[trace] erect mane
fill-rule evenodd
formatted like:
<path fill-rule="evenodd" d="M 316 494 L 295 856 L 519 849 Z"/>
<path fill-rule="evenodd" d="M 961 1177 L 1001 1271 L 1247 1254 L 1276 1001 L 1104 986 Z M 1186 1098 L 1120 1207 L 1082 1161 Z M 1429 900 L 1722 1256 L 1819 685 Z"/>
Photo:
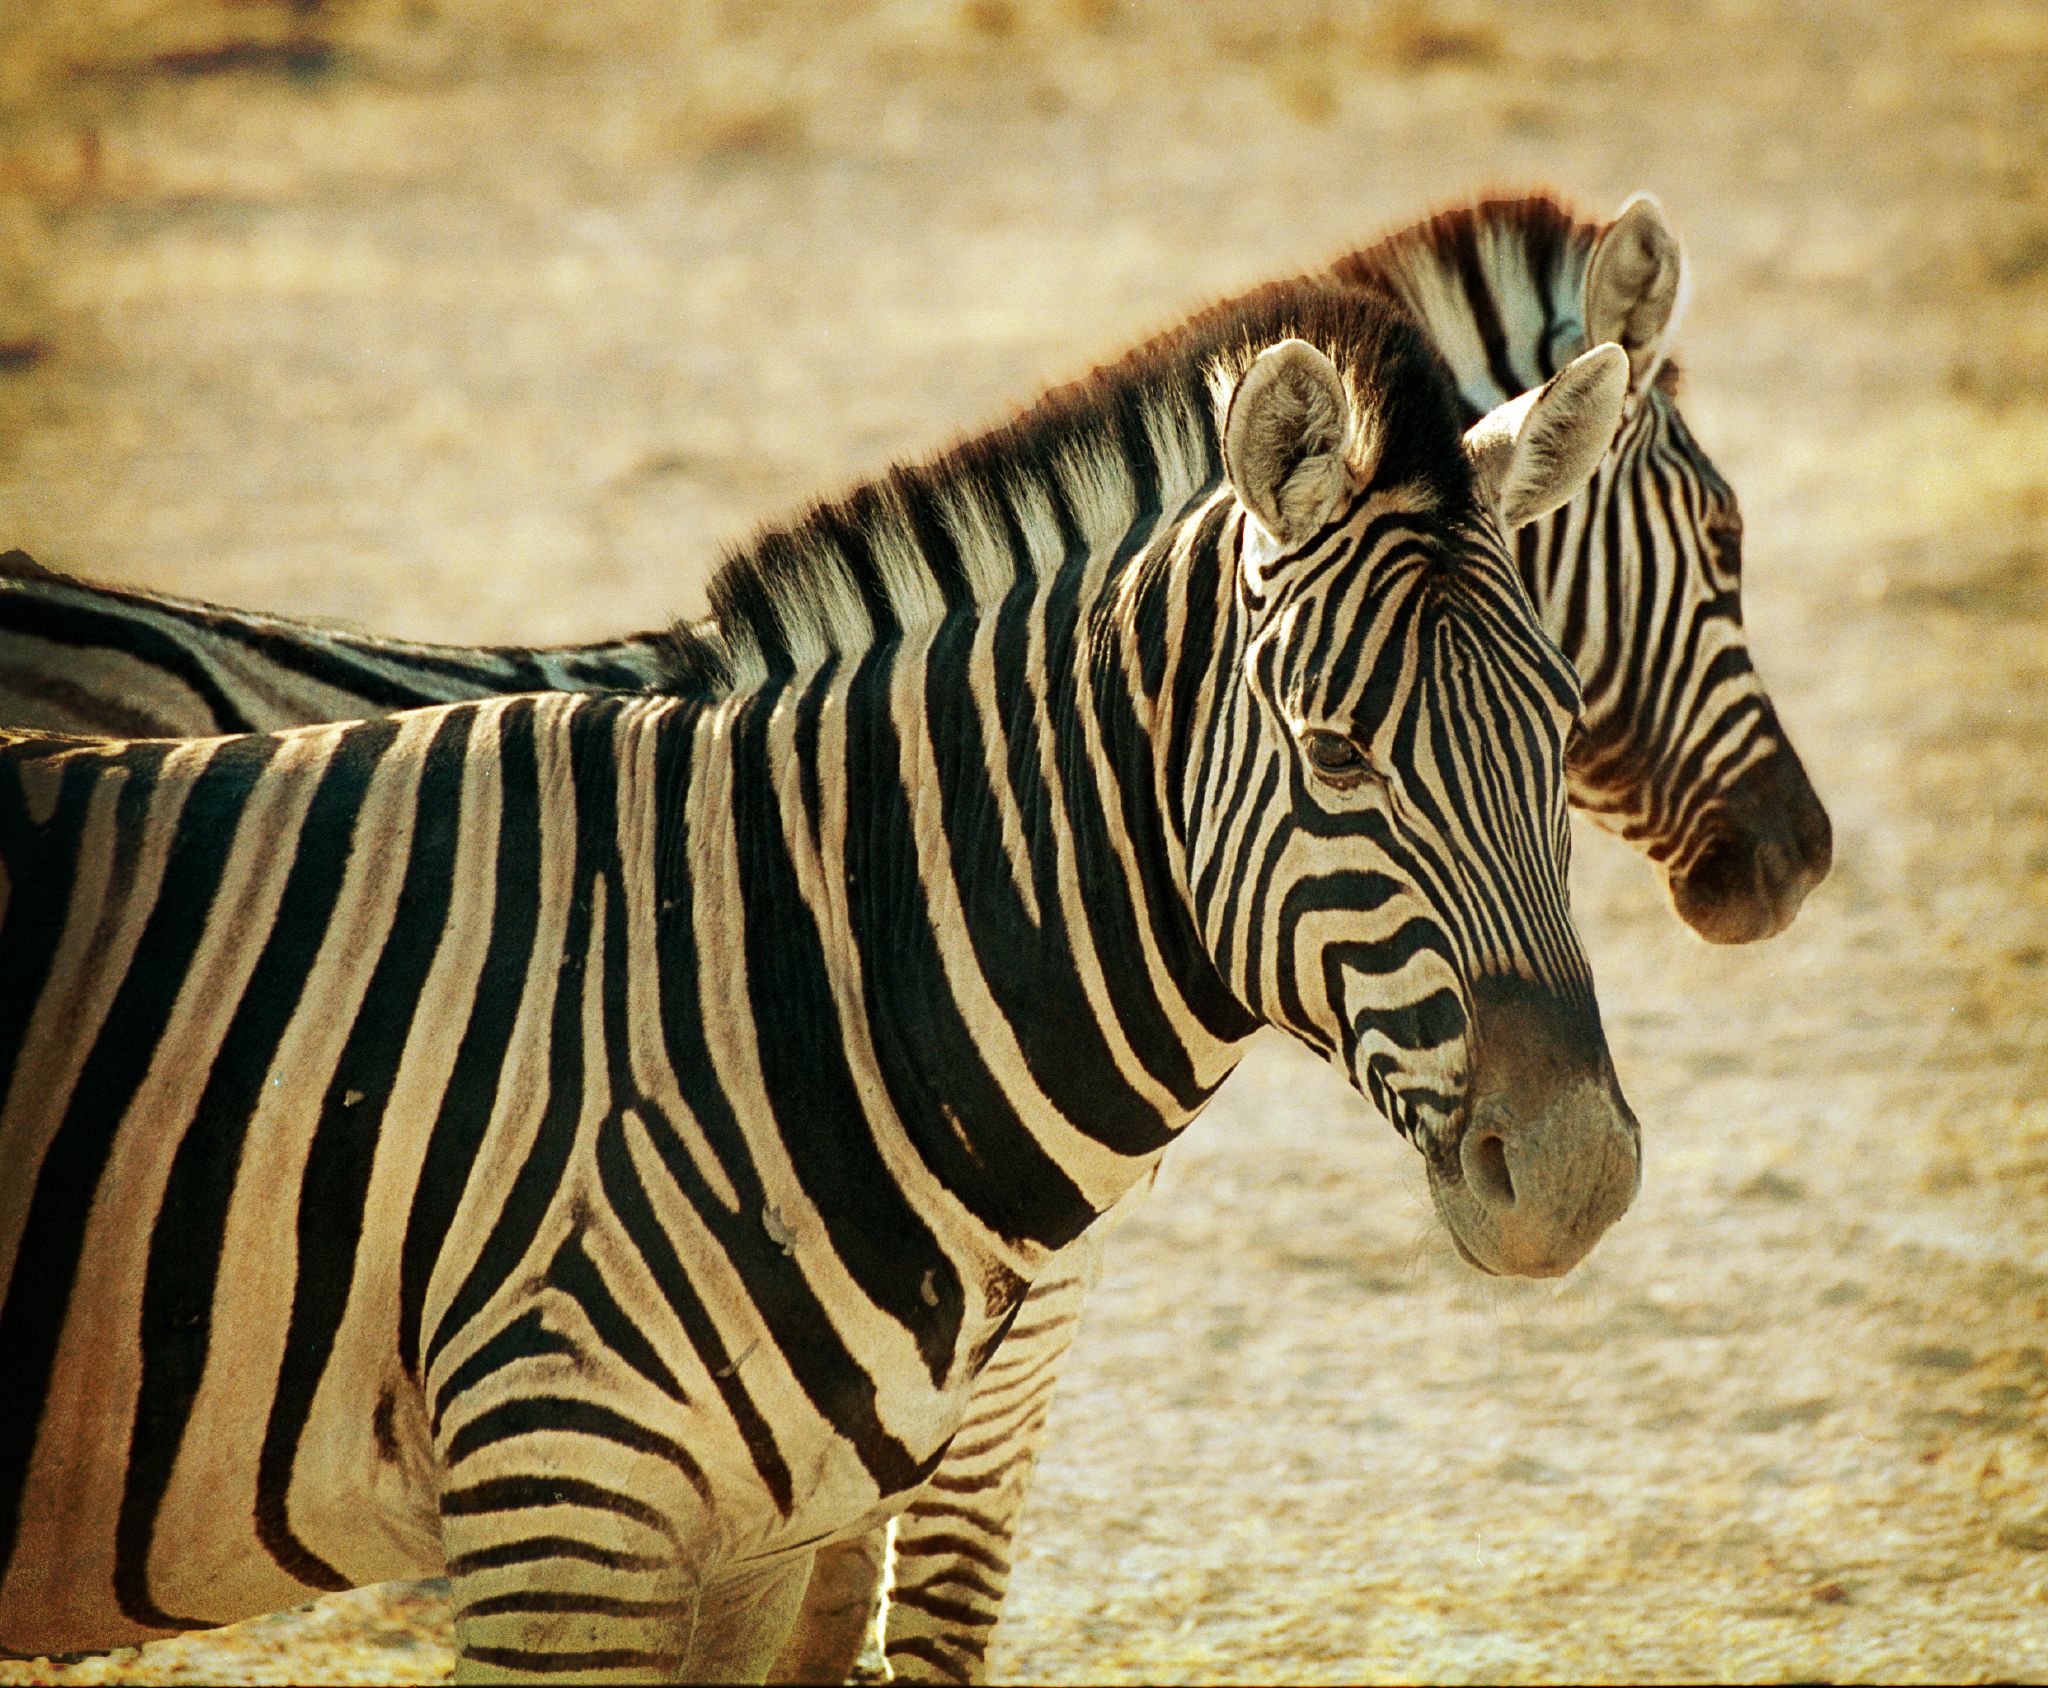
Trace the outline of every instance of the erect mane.
<path fill-rule="evenodd" d="M 1582 296 L 1586 270 L 1603 223 L 1588 219 L 1549 192 L 1489 197 L 1445 210 L 1335 260 L 1327 273 L 1348 283 L 1386 292 L 1422 324 L 1451 368 L 1469 419 L 1542 382 L 1587 348 Z"/>
<path fill-rule="evenodd" d="M 1215 399 L 1266 346 L 1295 335 L 1320 347 L 1344 373 L 1362 413 L 1400 409 L 1402 427 L 1381 432 L 1395 472 L 1425 479 L 1453 494 L 1470 485 L 1454 395 L 1426 338 L 1383 290 L 1366 290 L 1321 277 L 1275 283 L 1200 313 L 1066 386 L 1057 387 L 1007 421 L 922 460 L 898 465 L 730 552 L 709 583 L 710 617 L 671 629 L 658 690 L 713 694 L 800 672 L 1004 600 L 1016 584 L 1105 551 L 1142 523 L 1171 516 L 1222 475 Z"/>

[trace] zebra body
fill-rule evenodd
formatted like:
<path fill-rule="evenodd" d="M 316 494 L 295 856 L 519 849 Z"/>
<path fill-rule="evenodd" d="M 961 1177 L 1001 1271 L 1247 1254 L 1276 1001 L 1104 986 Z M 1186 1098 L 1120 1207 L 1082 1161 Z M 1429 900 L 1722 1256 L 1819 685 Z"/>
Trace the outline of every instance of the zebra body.
<path fill-rule="evenodd" d="M 1564 1271 L 1628 1204 L 1638 1161 L 1567 906 L 1562 745 L 1577 705 L 1574 677 L 1537 625 L 1491 509 L 1568 498 L 1606 449 L 1623 396 L 1620 352 L 1589 353 L 1512 419 L 1468 438 L 1425 340 L 1360 292 L 1295 284 L 1211 313 L 985 439 L 817 510 L 713 582 L 717 627 L 679 630 L 662 658 L 682 697 L 520 696 L 271 735 L 124 744 L 17 735 L 0 763 L 3 1347 L 30 1381 L 0 1407 L 0 1645 L 68 1649 L 231 1619 L 337 1585 L 446 1568 L 466 1674 L 758 1674 L 774 1661 L 822 1544 L 862 1534 L 930 1479 L 1032 1278 L 1152 1168 L 1267 1022 L 1327 1055 L 1422 1152 L 1436 1204 L 1461 1252 L 1490 1271 Z"/>
<path fill-rule="evenodd" d="M 1332 277 L 1400 299 L 1448 359 L 1468 418 L 1548 376 L 1601 335 L 1625 341 L 1631 357 L 1631 400 L 1609 457 L 1577 498 L 1516 533 L 1516 563 L 1549 631 L 1580 674 L 1586 707 L 1566 765 L 1573 805 L 1636 843 L 1665 870 L 1682 913 L 1710 937 L 1760 937 L 1781 926 L 1828 865 L 1828 825 L 1750 660 L 1741 624 L 1739 518 L 1733 494 L 1684 426 L 1666 356 L 1679 312 L 1682 260 L 1670 226 L 1641 199 L 1604 227 L 1533 196 L 1451 210 L 1338 260 Z M 72 581 L 0 557 L 0 720 L 64 731 L 198 733 L 293 725 L 538 685 L 635 686 L 659 680 L 660 639 L 649 635 L 550 652 L 426 647 Z M 961 1487 L 919 1495 L 899 1520 L 887 1645 L 899 1676 L 977 1673 L 1008 1575 L 1008 1548 L 1048 1403 L 1097 1247 L 1092 1235 L 1044 1269 L 1003 1355 L 1014 1369 L 992 1371 L 956 1446 L 979 1452 L 941 1467 Z M 858 1650 L 865 1614 L 821 1576 L 791 1674 L 842 1676 Z M 876 1588 L 883 1550 L 872 1538 L 833 1550 Z"/>

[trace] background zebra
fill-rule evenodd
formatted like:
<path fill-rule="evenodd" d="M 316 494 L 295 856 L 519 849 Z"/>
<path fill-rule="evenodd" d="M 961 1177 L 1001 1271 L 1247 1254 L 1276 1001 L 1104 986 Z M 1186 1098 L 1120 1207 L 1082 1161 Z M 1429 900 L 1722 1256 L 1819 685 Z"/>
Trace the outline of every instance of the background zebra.
<path fill-rule="evenodd" d="M 1445 212 L 1340 259 L 1328 272 L 1347 284 L 1398 297 L 1449 360 L 1467 416 L 1476 417 L 1603 338 L 1625 344 L 1632 392 L 1620 433 L 1588 487 L 1559 510 L 1516 531 L 1516 561 L 1549 630 L 1580 673 L 1586 707 L 1566 760 L 1573 803 L 1632 840 L 1667 871 L 1680 912 L 1710 938 L 1755 938 L 1781 928 L 1828 867 L 1829 826 L 1750 660 L 1740 613 L 1740 520 L 1732 492 L 1683 424 L 1668 354 L 1683 296 L 1680 240 L 1654 200 L 1639 194 L 1607 225 L 1577 218 L 1547 195 L 1491 200 Z M 661 642 L 653 635 L 545 651 L 425 646 L 60 579 L 18 559 L 0 586 L 0 716 L 62 730 L 199 732 L 285 725 L 543 685 L 645 685 L 657 675 Z M 1035 1280 L 1028 1307 L 972 1402 L 966 1427 L 932 1486 L 898 1520 L 886 1649 L 899 1675 L 971 1676 L 981 1668 L 1007 1580 L 1011 1542 L 1058 1372 L 1098 1259 L 1093 1231 Z M 797 1677 L 843 1675 L 858 1649 L 885 1555 L 878 1539 L 832 1547 L 787 1670 Z"/>
<path fill-rule="evenodd" d="M 1638 1156 L 1567 907 L 1562 745 L 1578 706 L 1575 679 L 1532 617 L 1497 527 L 1569 497 L 1611 439 L 1626 380 L 1623 354 L 1603 346 L 1465 440 L 1439 365 L 1413 326 L 1359 292 L 1291 285 L 1208 315 L 994 434 L 823 507 L 721 571 L 716 631 L 679 630 L 670 671 L 713 697 L 526 696 L 268 736 L 120 744 L 18 735 L 0 793 L 5 1298 L 0 1341 L 27 1380 L 0 1405 L 0 1636 L 17 1648 L 62 1648 L 224 1620 L 330 1587 L 447 1566 L 470 1674 L 757 1674 L 773 1659 L 822 1539 L 863 1529 L 931 1474 L 1032 1274 L 1145 1174 L 1266 1022 L 1319 1049 L 1423 1152 L 1436 1205 L 1464 1257 L 1492 1271 L 1559 1273 L 1581 1256 L 1634 1196 Z"/>

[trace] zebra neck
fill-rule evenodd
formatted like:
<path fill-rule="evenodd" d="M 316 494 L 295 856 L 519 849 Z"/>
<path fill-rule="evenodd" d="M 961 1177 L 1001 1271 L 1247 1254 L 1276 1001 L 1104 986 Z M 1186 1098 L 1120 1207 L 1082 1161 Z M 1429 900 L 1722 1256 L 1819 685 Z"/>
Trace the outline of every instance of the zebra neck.
<path fill-rule="evenodd" d="M 1024 1276 L 1124 1195 L 1227 1075 L 1252 1024 L 1224 995 L 1187 921 L 1131 699 L 1084 660 L 1107 596 L 1084 604 L 1074 576 L 1015 593 L 994 616 L 947 622 L 927 641 L 908 641 L 670 719 L 685 841 L 662 845 L 658 903 L 694 906 L 687 944 L 665 944 L 666 967 L 693 966 L 706 1020 L 752 1023 L 762 1094 L 786 1139 L 811 1137 L 839 1156 L 878 1153 L 940 1226 L 964 1225 L 1001 1265 Z M 664 816 L 679 808 L 673 789 L 654 802 Z"/>

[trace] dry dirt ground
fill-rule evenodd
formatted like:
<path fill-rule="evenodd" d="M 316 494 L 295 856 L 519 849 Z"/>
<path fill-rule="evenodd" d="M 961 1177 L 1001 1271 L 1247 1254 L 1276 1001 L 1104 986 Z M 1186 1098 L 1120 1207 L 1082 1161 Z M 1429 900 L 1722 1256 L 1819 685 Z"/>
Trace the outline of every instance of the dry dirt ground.
<path fill-rule="evenodd" d="M 0 538 L 64 569 L 443 639 L 571 637 L 648 624 L 692 605 L 715 541 L 1000 409 L 1210 295 L 1295 268 L 1482 184 L 1555 181 L 1597 208 L 1653 187 L 1687 230 L 1698 288 L 1683 340 L 1688 417 L 1744 497 L 1755 647 L 1837 823 L 1837 870 L 1789 934 L 1760 949 L 1710 951 L 1676 926 L 1645 868 L 1605 839 L 1582 837 L 1577 893 L 1622 1075 L 1647 1131 L 1643 1198 L 1588 1265 L 1556 1290 L 1478 1284 L 1433 1232 L 1413 1155 L 1301 1054 L 1262 1046 L 1125 1226 L 1060 1402 L 995 1663 L 1027 1680 L 2048 1678 L 2048 11 L 2035 0 L 1642 0 L 1635 5 L 1025 3 L 627 5 L 11 0 L 0 20 Z M 446 1673 L 445 1616 L 431 1589 L 382 1590 L 68 1669 L 5 1666 L 0 1681 L 416 1680 Z"/>

